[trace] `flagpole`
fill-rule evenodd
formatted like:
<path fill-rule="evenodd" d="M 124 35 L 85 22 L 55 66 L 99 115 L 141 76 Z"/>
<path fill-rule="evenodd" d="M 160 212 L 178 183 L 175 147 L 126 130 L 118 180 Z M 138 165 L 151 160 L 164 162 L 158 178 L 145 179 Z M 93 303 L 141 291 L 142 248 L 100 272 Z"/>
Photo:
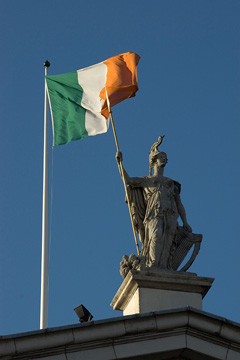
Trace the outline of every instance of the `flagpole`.
<path fill-rule="evenodd" d="M 44 329 L 47 328 L 48 322 L 48 103 L 47 92 L 46 79 L 45 82 L 44 119 L 44 138 L 43 161 L 43 190 L 42 213 L 42 251 L 41 274 L 41 293 L 40 316 L 40 329 Z M 48 75 L 48 68 L 50 64 L 47 60 L 44 64 L 45 70 L 45 76 Z"/>
<path fill-rule="evenodd" d="M 138 256 L 140 255 L 140 251 L 136 233 L 136 231 L 135 227 L 132 213 L 131 208 L 130 200 L 128 190 L 124 173 L 123 168 L 122 161 L 120 161 L 119 164 L 125 190 L 127 200 L 129 211 L 130 216 L 133 230 L 135 242 L 137 249 Z M 114 137 L 116 145 L 117 151 L 118 152 L 120 151 L 117 137 L 114 123 L 112 113 L 109 99 L 107 94 L 107 90 L 105 88 L 106 92 L 106 95 L 108 108 L 110 116 L 112 126 L 113 130 Z"/>

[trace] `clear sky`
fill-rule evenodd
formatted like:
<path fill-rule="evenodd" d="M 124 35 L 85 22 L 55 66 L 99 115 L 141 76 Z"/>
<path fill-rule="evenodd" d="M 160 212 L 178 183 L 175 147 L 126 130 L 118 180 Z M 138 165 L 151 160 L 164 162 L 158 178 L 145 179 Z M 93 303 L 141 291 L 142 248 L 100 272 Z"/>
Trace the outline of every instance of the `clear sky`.
<path fill-rule="evenodd" d="M 130 176 L 148 175 L 148 156 L 150 148 L 160 135 L 166 135 L 160 149 L 167 152 L 169 161 L 164 174 L 180 182 L 182 186 L 181 198 L 187 213 L 188 221 L 194 232 L 203 234 L 203 242 L 198 258 L 189 270 L 199 275 L 216 278 L 212 288 L 203 301 L 203 310 L 239 322 L 240 287 L 239 283 L 240 261 L 239 219 L 240 215 L 240 164 L 239 160 L 240 112 L 240 23 L 240 2 L 236 0 L 156 0 L 86 1 L 72 0 L 64 1 L 0 0 L 1 73 L 0 122 L 1 171 L 0 188 L 0 335 L 39 329 L 41 259 L 42 176 L 44 87 L 44 62 L 47 58 L 51 63 L 48 74 L 60 74 L 90 66 L 117 54 L 129 51 L 138 53 L 141 57 L 138 68 L 139 91 L 136 97 L 125 101 L 112 109 L 120 147 L 123 153 L 124 165 Z M 98 320 L 122 315 L 109 306 L 122 281 L 119 271 L 119 264 L 123 255 L 136 252 L 123 186 L 115 160 L 116 149 L 111 127 L 107 133 L 54 148 L 52 188 L 52 203 L 49 288 L 49 328 L 79 322 L 73 308 L 83 303 Z M 49 144 L 51 150 L 52 130 L 49 124 Z M 50 175 L 52 172 L 52 154 L 50 150 Z"/>

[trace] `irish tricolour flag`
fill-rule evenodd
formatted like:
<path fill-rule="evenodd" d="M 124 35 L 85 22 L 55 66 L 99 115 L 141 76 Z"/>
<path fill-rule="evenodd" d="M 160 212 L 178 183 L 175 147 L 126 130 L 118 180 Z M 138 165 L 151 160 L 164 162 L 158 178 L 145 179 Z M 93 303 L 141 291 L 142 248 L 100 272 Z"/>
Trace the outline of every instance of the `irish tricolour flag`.
<path fill-rule="evenodd" d="M 70 141 L 82 139 L 90 135 L 95 135 L 103 133 L 108 130 L 109 122 L 109 112 L 106 97 L 106 92 L 109 99 L 110 105 L 113 106 L 127 98 L 133 97 L 138 90 L 137 77 L 137 65 L 140 58 L 137 54 L 129 52 L 112 57 L 107 60 L 95 65 L 73 72 L 67 73 L 62 75 L 46 76 L 46 80 L 50 105 L 52 116 L 54 139 L 53 144 L 57 145 L 69 143 Z"/>

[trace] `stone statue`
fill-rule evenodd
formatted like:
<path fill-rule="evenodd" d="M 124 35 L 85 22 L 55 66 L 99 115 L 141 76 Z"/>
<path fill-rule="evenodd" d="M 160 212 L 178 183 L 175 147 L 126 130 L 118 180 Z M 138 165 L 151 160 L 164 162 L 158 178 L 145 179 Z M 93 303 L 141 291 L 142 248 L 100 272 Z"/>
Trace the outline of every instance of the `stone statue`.
<path fill-rule="evenodd" d="M 153 268 L 173 270 L 177 270 L 194 243 L 195 245 L 194 250 L 191 257 L 181 271 L 186 271 L 191 265 L 199 251 L 202 235 L 193 234 L 190 226 L 187 221 L 186 213 L 180 198 L 181 185 L 178 182 L 164 176 L 164 169 L 168 161 L 166 153 L 158 151 L 158 146 L 162 143 L 163 136 L 158 138 L 157 142 L 153 144 L 149 156 L 150 169 L 149 176 L 139 177 L 129 177 L 125 169 L 122 167 L 126 182 L 128 186 L 128 191 L 135 228 L 142 244 L 141 256 L 137 257 L 133 254 L 129 257 L 124 255 L 121 265 L 121 273 L 124 278 L 130 268 L 134 268 L 138 269 L 142 266 Z M 122 160 L 122 154 L 118 151 L 116 158 L 119 165 Z M 183 225 L 179 226 L 177 220 L 180 215 Z"/>

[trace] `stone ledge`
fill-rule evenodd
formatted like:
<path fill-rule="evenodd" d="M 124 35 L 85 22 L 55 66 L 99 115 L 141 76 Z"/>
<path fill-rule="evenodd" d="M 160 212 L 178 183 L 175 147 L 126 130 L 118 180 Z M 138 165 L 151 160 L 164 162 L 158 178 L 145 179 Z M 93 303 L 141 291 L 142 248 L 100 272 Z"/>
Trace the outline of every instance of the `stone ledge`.
<path fill-rule="evenodd" d="M 183 273 L 158 269 L 152 270 L 144 271 L 131 270 L 124 280 L 111 303 L 114 309 L 124 311 L 124 315 L 128 315 L 137 313 L 166 310 L 171 308 L 161 305 L 161 299 L 165 298 L 165 303 L 167 300 L 168 295 L 169 297 L 169 307 L 172 303 L 175 308 L 190 306 L 201 309 L 201 302 L 203 298 L 209 290 L 215 278 L 200 277 L 192 273 Z M 153 302 L 152 297 L 159 298 L 159 302 Z M 149 306 L 146 305 L 147 297 L 149 297 Z M 176 299 L 176 295 L 178 294 L 179 304 Z M 145 298 L 143 306 L 143 298 Z"/>
<path fill-rule="evenodd" d="M 182 356 L 184 353 L 185 358 L 195 358 L 207 360 L 233 360 L 240 359 L 240 325 L 220 317 L 190 308 L 167 311 L 103 320 L 83 326 L 79 324 L 61 328 L 50 329 L 46 332 L 40 330 L 30 334 L 19 334 L 12 336 L 0 337 L 0 356 L 2 360 L 38 360 L 42 359 L 51 360 L 77 360 L 84 359 L 99 360 L 99 358 L 107 360 L 129 359 L 130 355 L 139 359 L 170 359 Z M 21 340 L 23 347 L 16 346 L 15 351 L 8 347 L 10 341 L 17 344 Z M 70 343 L 71 335 L 75 331 L 73 343 Z M 64 343 L 63 334 L 68 336 Z M 91 332 L 91 337 L 84 333 Z"/>

